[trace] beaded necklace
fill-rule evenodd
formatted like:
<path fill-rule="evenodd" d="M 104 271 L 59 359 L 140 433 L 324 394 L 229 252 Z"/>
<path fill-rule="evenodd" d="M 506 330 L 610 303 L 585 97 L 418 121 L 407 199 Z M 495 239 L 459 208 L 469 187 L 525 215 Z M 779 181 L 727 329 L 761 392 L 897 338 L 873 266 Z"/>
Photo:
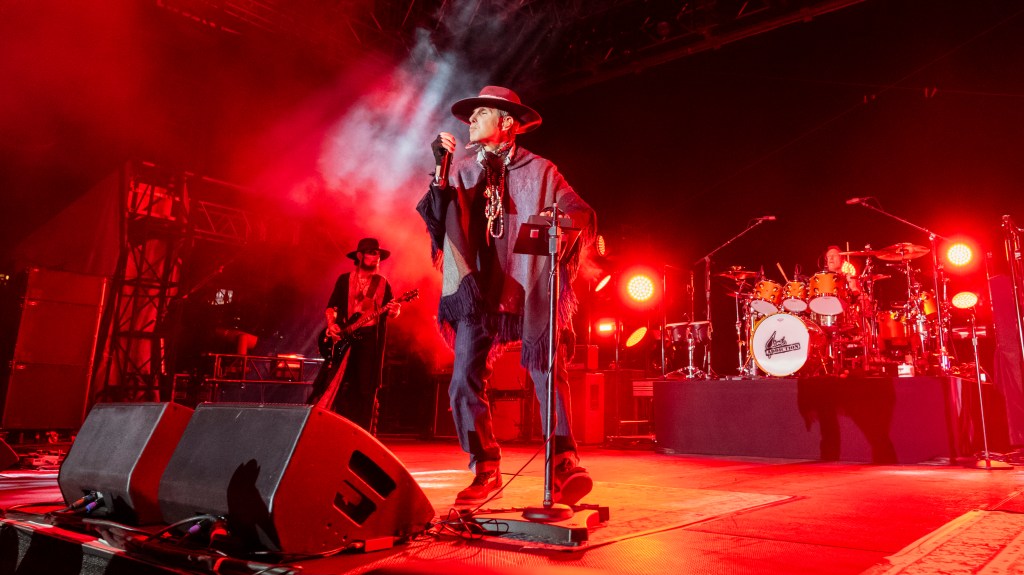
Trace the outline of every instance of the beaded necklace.
<path fill-rule="evenodd" d="M 504 234 L 504 213 L 505 177 L 507 173 L 507 167 L 511 162 L 514 150 L 514 142 L 507 142 L 489 155 L 482 147 L 478 151 L 477 160 L 484 169 L 486 181 L 484 196 L 487 201 L 484 210 L 484 214 L 488 221 L 488 244 L 491 238 L 502 238 Z M 492 164 L 500 158 L 500 166 L 496 170 Z"/>

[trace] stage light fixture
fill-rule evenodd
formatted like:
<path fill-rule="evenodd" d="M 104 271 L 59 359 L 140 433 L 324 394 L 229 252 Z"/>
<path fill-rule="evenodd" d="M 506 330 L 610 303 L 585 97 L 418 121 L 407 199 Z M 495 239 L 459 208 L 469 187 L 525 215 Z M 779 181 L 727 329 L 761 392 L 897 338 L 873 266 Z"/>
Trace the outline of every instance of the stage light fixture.
<path fill-rule="evenodd" d="M 594 289 L 595 294 L 600 291 L 607 286 L 612 278 L 612 274 L 606 275 L 599 281 Z"/>
<path fill-rule="evenodd" d="M 951 302 L 953 306 L 959 309 L 966 310 L 973 308 L 979 302 L 979 297 L 976 293 L 969 291 L 964 291 L 956 294 L 952 297 Z"/>
<path fill-rule="evenodd" d="M 595 241 L 595 247 L 596 251 L 599 256 L 603 257 L 607 256 L 607 246 L 605 238 L 602 234 L 598 234 Z"/>
<path fill-rule="evenodd" d="M 849 276 L 856 276 L 858 272 L 857 271 L 855 266 L 849 261 L 847 260 L 842 262 L 841 268 L 841 272 Z"/>
<path fill-rule="evenodd" d="M 970 264 L 973 258 L 973 251 L 970 246 L 965 243 L 958 242 L 949 246 L 946 252 L 946 256 L 949 263 L 954 266 L 961 267 Z"/>
<path fill-rule="evenodd" d="M 654 288 L 655 284 L 652 278 L 643 274 L 638 274 L 631 277 L 627 280 L 627 293 L 635 302 L 646 302 L 651 299 L 654 294 Z"/>
<path fill-rule="evenodd" d="M 596 324 L 596 330 L 599 335 L 605 336 L 609 336 L 615 333 L 617 326 L 617 321 L 613 319 L 601 319 Z"/>
<path fill-rule="evenodd" d="M 642 341 L 646 335 L 648 331 L 648 327 L 640 327 L 631 333 L 628 337 L 625 343 L 625 347 L 628 348 L 634 347 Z"/>

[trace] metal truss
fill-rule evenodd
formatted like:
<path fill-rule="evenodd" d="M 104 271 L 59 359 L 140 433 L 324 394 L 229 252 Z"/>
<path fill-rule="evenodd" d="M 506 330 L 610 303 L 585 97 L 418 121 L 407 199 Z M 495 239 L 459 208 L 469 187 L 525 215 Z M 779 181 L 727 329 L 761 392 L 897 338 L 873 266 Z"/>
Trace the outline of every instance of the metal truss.
<path fill-rule="evenodd" d="M 441 50 L 448 43 L 473 52 L 500 29 L 502 46 L 521 55 L 505 70 L 500 62 L 491 62 L 496 81 L 509 81 L 524 90 L 544 88 L 547 93 L 568 91 L 687 56 L 857 4 L 865 0 L 365 0 L 302 2 L 289 0 L 156 0 L 156 5 L 211 27 L 242 35 L 259 35 L 284 41 L 330 63 L 354 62 L 373 52 L 408 56 L 422 32 L 427 31 Z"/>
<path fill-rule="evenodd" d="M 188 215 L 187 181 L 181 175 L 165 172 L 150 164 L 132 163 L 125 167 L 122 180 L 123 200 L 121 253 L 115 275 L 103 385 L 98 399 L 109 401 L 159 400 L 159 390 L 164 369 L 167 330 L 164 324 L 169 304 L 177 291 L 182 259 L 186 246 Z"/>

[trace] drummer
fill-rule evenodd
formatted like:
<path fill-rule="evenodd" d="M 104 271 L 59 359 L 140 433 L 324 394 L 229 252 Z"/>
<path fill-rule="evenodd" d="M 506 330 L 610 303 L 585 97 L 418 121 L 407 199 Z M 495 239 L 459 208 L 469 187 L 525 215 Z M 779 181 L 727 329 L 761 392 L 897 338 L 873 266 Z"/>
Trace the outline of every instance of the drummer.
<path fill-rule="evenodd" d="M 840 247 L 835 245 L 830 245 L 827 249 L 825 256 L 827 271 L 836 273 L 845 278 L 847 288 L 852 300 L 855 301 L 859 298 L 861 291 L 860 285 L 856 275 L 856 270 L 851 262 L 841 254 L 842 251 Z"/>

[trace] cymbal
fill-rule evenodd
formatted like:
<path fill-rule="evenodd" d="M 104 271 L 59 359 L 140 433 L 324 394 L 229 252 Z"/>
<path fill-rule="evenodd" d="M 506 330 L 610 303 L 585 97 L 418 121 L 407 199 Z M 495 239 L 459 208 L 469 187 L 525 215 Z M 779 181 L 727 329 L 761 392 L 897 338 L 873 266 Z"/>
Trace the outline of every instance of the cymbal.
<path fill-rule="evenodd" d="M 930 253 L 930 248 L 906 242 L 901 242 L 878 251 L 876 255 L 880 260 L 889 261 L 900 261 L 918 258 Z"/>
<path fill-rule="evenodd" d="M 738 266 L 733 266 L 727 271 L 714 274 L 719 277 L 723 277 L 737 281 L 751 279 L 757 276 L 757 272 L 745 270 Z"/>
<path fill-rule="evenodd" d="M 890 278 L 892 276 L 885 274 L 875 274 L 868 276 L 860 276 L 860 279 L 874 281 L 878 281 Z"/>
<path fill-rule="evenodd" d="M 749 298 L 753 295 L 747 292 L 727 291 L 725 295 L 732 298 Z"/>
<path fill-rule="evenodd" d="M 852 256 L 874 256 L 878 254 L 878 251 L 870 250 L 863 250 L 861 251 L 847 251 L 839 252 L 839 255 Z"/>

